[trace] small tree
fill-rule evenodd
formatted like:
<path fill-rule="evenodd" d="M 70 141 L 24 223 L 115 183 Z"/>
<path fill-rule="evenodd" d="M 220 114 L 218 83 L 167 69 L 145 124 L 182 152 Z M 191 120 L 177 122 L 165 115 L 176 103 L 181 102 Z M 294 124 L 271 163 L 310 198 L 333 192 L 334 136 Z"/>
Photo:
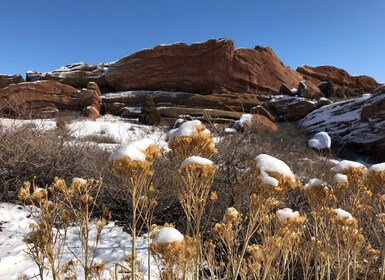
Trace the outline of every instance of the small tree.
<path fill-rule="evenodd" d="M 139 118 L 139 122 L 142 124 L 151 125 L 157 125 L 160 123 L 161 119 L 160 113 L 157 109 L 152 97 L 151 96 L 147 96 L 142 108 L 141 111 Z"/>

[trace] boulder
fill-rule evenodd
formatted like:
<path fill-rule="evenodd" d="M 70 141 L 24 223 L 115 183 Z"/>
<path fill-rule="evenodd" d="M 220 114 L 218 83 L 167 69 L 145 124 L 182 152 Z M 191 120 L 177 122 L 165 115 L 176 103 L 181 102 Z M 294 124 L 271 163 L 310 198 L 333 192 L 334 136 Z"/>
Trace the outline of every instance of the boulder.
<path fill-rule="evenodd" d="M 282 84 L 279 90 L 280 93 L 286 95 L 295 95 L 297 92 L 297 90 L 294 91 L 293 89 L 289 88 L 286 84 Z"/>
<path fill-rule="evenodd" d="M 288 121 L 296 121 L 304 117 L 309 113 L 317 108 L 317 102 L 313 100 L 309 100 L 302 97 L 297 97 L 283 96 L 281 97 L 277 97 L 265 102 L 263 105 L 266 108 L 276 116 L 276 118 Z"/>
<path fill-rule="evenodd" d="M 321 98 L 317 100 L 317 108 L 321 108 L 320 107 L 328 105 L 334 103 L 331 100 L 324 97 L 321 97 Z"/>
<path fill-rule="evenodd" d="M 312 78 L 318 80 L 318 84 L 320 82 L 327 81 L 332 82 L 335 88 L 340 88 L 342 92 L 349 91 L 347 92 L 357 90 L 362 93 L 373 93 L 374 91 L 379 85 L 373 78 L 363 75 L 356 76 L 352 76 L 346 71 L 342 69 L 332 66 L 324 66 L 312 67 L 304 65 L 297 68 L 296 71 L 304 75 Z"/>
<path fill-rule="evenodd" d="M 317 84 L 317 86 L 320 90 L 323 95 L 327 98 L 334 96 L 335 96 L 335 91 L 332 82 L 328 80 L 329 81 L 324 81 Z"/>
<path fill-rule="evenodd" d="M 20 74 L 12 75 L 0 74 L 0 89 L 4 88 L 12 84 L 17 84 L 23 82 L 24 82 L 24 80 Z"/>
<path fill-rule="evenodd" d="M 269 119 L 270 121 L 275 122 L 275 120 L 271 113 L 265 108 L 263 106 L 259 105 L 250 109 L 250 114 L 262 115 L 263 116 Z"/>
<path fill-rule="evenodd" d="M 51 72 L 41 73 L 43 72 L 29 71 L 27 73 L 26 80 L 30 82 L 42 80 L 49 80 L 58 81 L 65 84 L 70 85 L 77 88 L 85 88 L 89 82 L 94 82 L 101 88 L 107 87 L 106 80 L 105 82 L 104 76 L 108 69 L 109 64 L 108 63 L 96 65 L 90 65 L 84 62 L 80 62 L 65 66 Z"/>
<path fill-rule="evenodd" d="M 8 115 L 31 116 L 39 116 L 43 112 L 54 112 L 67 110 L 72 111 L 84 111 L 85 115 L 94 118 L 100 115 L 100 92 L 96 88 L 96 84 L 89 83 L 90 88 L 79 90 L 71 86 L 62 84 L 55 81 L 38 81 L 36 82 L 27 82 L 11 85 L 6 88 L 0 90 L 0 113 Z"/>
<path fill-rule="evenodd" d="M 356 151 L 376 153 L 376 156 L 382 156 L 385 160 L 385 87 L 375 94 L 340 102 L 336 102 L 327 106 L 322 107 L 309 114 L 299 122 L 309 133 L 316 133 L 320 131 L 326 131 L 335 143 L 341 145 L 346 145 L 354 147 Z"/>

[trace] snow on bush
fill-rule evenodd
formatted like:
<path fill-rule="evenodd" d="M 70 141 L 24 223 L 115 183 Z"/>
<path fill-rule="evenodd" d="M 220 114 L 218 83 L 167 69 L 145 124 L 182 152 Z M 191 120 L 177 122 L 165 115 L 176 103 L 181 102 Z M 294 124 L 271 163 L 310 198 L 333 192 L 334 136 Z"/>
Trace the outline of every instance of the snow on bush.
<path fill-rule="evenodd" d="M 328 184 L 325 181 L 315 178 L 308 180 L 308 184 L 307 182 L 304 187 L 306 188 L 310 188 L 318 186 L 325 186 Z"/>
<path fill-rule="evenodd" d="M 282 176 L 290 178 L 294 183 L 295 177 L 290 168 L 282 161 L 276 158 L 266 154 L 261 154 L 256 157 L 256 166 L 258 170 L 259 168 L 260 173 L 258 177 L 261 181 L 262 184 L 270 185 L 275 187 L 279 185 L 279 181 L 275 178 L 269 175 L 269 172 L 280 173 Z"/>
<path fill-rule="evenodd" d="M 288 208 L 283 208 L 285 209 L 281 209 L 276 212 L 278 219 L 281 222 L 285 220 L 285 219 L 289 219 L 299 217 L 299 212 L 297 211 L 293 211 L 292 209 Z"/>
<path fill-rule="evenodd" d="M 210 160 L 209 159 L 198 156 L 193 156 L 186 158 L 182 163 L 180 168 L 183 168 L 191 164 L 208 165 L 213 165 L 213 162 Z"/>
<path fill-rule="evenodd" d="M 377 163 L 379 164 L 375 164 L 370 167 L 367 172 L 368 174 L 374 172 L 385 172 L 385 163 Z"/>
<path fill-rule="evenodd" d="M 152 139 L 145 138 L 143 139 L 131 142 L 127 144 L 123 145 L 115 151 L 109 156 L 109 161 L 117 161 L 127 156 L 130 160 L 135 161 L 144 161 L 146 160 L 146 156 L 144 152 L 145 152 L 148 147 L 155 144 Z"/>
<path fill-rule="evenodd" d="M 176 229 L 171 227 L 163 227 L 163 228 L 159 230 L 156 234 L 153 239 L 153 243 L 156 244 L 167 244 L 177 242 L 181 242 L 184 240 L 184 236 Z"/>
<path fill-rule="evenodd" d="M 362 169 L 366 170 L 366 166 L 360 163 L 354 161 L 344 160 L 335 165 L 331 170 L 335 172 L 342 172 L 351 169 Z"/>
<path fill-rule="evenodd" d="M 171 142 L 177 139 L 178 138 L 185 136 L 192 136 L 199 133 L 198 132 L 197 127 L 202 125 L 201 121 L 197 120 L 191 120 L 193 121 L 188 121 L 183 123 L 179 128 L 173 129 L 168 132 L 167 137 L 168 141 Z M 206 128 L 203 132 L 208 134 L 209 135 L 210 135 L 210 131 Z"/>
<path fill-rule="evenodd" d="M 308 140 L 308 146 L 314 149 L 320 150 L 325 149 L 330 149 L 331 145 L 331 138 L 328 134 L 327 132 L 320 132 L 316 134 L 315 134 L 312 138 Z"/>
<path fill-rule="evenodd" d="M 352 215 L 348 212 L 340 208 L 339 208 L 332 210 L 336 213 L 337 217 L 337 218 L 342 219 L 346 219 L 351 220 L 353 219 Z"/>
<path fill-rule="evenodd" d="M 338 173 L 334 175 L 334 181 L 338 184 L 343 184 L 348 183 L 348 179 L 346 175 Z"/>

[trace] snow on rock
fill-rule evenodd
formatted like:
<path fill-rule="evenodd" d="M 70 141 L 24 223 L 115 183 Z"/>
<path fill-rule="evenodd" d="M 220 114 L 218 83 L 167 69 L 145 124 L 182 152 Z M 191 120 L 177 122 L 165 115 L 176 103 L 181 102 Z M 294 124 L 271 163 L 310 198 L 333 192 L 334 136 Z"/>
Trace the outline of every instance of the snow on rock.
<path fill-rule="evenodd" d="M 308 140 L 308 146 L 314 149 L 321 150 L 326 149 L 330 149 L 331 145 L 331 138 L 327 132 L 320 132 L 316 134 L 312 137 L 312 138 Z"/>
<path fill-rule="evenodd" d="M 296 211 L 293 212 L 293 210 L 289 208 L 283 208 L 285 209 L 281 209 L 276 212 L 278 219 L 281 223 L 284 220 L 298 217 L 300 212 Z"/>
<path fill-rule="evenodd" d="M 251 127 L 253 122 L 253 115 L 251 114 L 242 114 L 239 120 L 235 121 L 234 126 L 235 129 L 238 130 L 242 130 L 243 127 L 244 129 L 245 124 L 247 127 Z"/>
<path fill-rule="evenodd" d="M 197 120 L 191 120 L 193 121 L 188 121 L 183 123 L 179 128 L 173 129 L 168 132 L 167 137 L 169 142 L 172 142 L 178 138 L 185 136 L 192 136 L 198 134 L 198 132 L 197 127 L 202 125 L 201 121 Z M 210 130 L 206 129 L 202 132 L 209 134 L 210 134 Z"/>
<path fill-rule="evenodd" d="M 153 239 L 153 243 L 156 244 L 167 244 L 177 242 L 181 242 L 184 240 L 184 236 L 176 229 L 171 227 L 163 227 L 163 228 L 159 230 L 156 234 Z"/>
<path fill-rule="evenodd" d="M 276 158 L 266 154 L 261 154 L 256 157 L 256 167 L 260 170 L 260 174 L 258 177 L 264 185 L 265 184 L 274 186 L 278 186 L 279 182 L 276 178 L 270 176 L 268 172 L 275 172 L 280 174 L 286 177 L 288 177 L 293 181 L 295 181 L 295 177 L 290 168 L 282 161 Z"/>
<path fill-rule="evenodd" d="M 338 173 L 334 175 L 334 181 L 338 183 L 336 184 L 343 184 L 348 183 L 348 179 L 346 175 Z"/>
<path fill-rule="evenodd" d="M 339 208 L 332 210 L 336 213 L 337 217 L 337 218 L 342 219 L 349 219 L 349 220 L 353 219 L 352 215 L 348 212 L 340 208 Z"/>
<path fill-rule="evenodd" d="M 145 151 L 149 146 L 154 145 L 155 145 L 153 141 L 149 138 L 145 138 L 145 139 L 134 141 L 122 146 L 111 154 L 109 157 L 109 161 L 116 161 L 126 157 L 133 161 L 145 161 L 146 159 Z"/>
<path fill-rule="evenodd" d="M 303 187 L 308 188 L 310 188 L 318 186 L 325 186 L 328 184 L 324 181 L 316 178 L 312 178 L 314 179 L 310 179 L 308 183 Z"/>
<path fill-rule="evenodd" d="M 330 169 L 335 172 L 340 172 L 345 171 L 349 169 L 361 168 L 366 169 L 366 166 L 360 163 L 354 161 L 344 160 L 340 162 Z"/>
<path fill-rule="evenodd" d="M 198 156 L 191 156 L 187 158 L 182 162 L 180 168 L 183 168 L 191 164 L 208 165 L 213 165 L 213 162 L 210 160 L 209 159 Z"/>

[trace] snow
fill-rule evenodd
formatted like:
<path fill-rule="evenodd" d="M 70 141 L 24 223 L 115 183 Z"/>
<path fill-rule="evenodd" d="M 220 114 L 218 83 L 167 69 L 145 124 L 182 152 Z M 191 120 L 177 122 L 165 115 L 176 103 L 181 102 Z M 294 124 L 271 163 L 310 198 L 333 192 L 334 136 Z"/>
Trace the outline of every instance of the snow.
<path fill-rule="evenodd" d="M 109 161 L 116 161 L 126 157 L 133 161 L 144 161 L 146 160 L 146 156 L 144 152 L 145 152 L 148 147 L 155 144 L 152 140 L 148 138 L 143 139 L 131 142 L 127 144 L 123 145 L 109 156 Z"/>
<path fill-rule="evenodd" d="M 353 219 L 352 215 L 348 212 L 340 208 L 335 209 L 333 211 L 337 214 L 337 218 L 342 219 L 349 219 L 349 220 Z"/>
<path fill-rule="evenodd" d="M 27 245 L 23 242 L 23 238 L 30 232 L 28 225 L 34 221 L 29 218 L 30 214 L 24 207 L 8 203 L 0 203 L 0 222 L 2 222 L 0 233 L 0 279 L 9 280 L 14 279 L 23 274 L 31 277 L 39 272 L 36 265 L 33 261 L 26 253 Z M 95 252 L 95 257 L 98 262 L 103 262 L 109 270 L 114 271 L 114 265 L 118 262 L 123 262 L 126 254 L 131 251 L 131 236 L 120 227 L 111 222 L 103 228 L 102 236 L 98 247 Z M 146 274 L 148 271 L 147 263 L 148 253 L 148 241 L 147 234 L 137 238 L 137 258 L 140 262 L 140 268 L 146 279 Z M 70 248 L 77 256 L 81 256 L 81 248 L 78 237 L 78 230 L 71 226 L 68 230 L 67 242 Z M 151 259 L 150 269 L 151 279 L 159 279 L 159 272 L 155 260 Z M 62 263 L 64 264 L 73 259 L 74 255 L 67 249 L 64 251 Z M 92 224 L 91 237 L 92 241 L 96 236 L 96 231 Z M 83 275 L 79 264 L 78 273 L 79 279 L 83 279 Z M 47 275 L 44 279 L 52 279 L 52 275 Z M 113 279 L 108 277 L 102 279 Z"/>
<path fill-rule="evenodd" d="M 308 188 L 310 188 L 318 186 L 325 186 L 328 184 L 324 181 L 316 178 L 312 178 L 314 179 L 310 179 L 308 183 L 303 187 Z"/>
<path fill-rule="evenodd" d="M 264 185 L 265 184 L 274 186 L 278 186 L 279 182 L 276 178 L 272 177 L 267 173 L 271 172 L 275 172 L 280 174 L 286 177 L 288 177 L 293 181 L 295 181 L 295 177 L 294 175 L 288 166 L 282 161 L 269 155 L 265 154 L 261 154 L 256 157 L 256 161 L 257 167 L 260 171 L 260 175 L 258 177 Z"/>
<path fill-rule="evenodd" d="M 119 145 L 144 138 L 151 138 L 158 146 L 168 150 L 167 143 L 164 141 L 165 135 L 162 128 L 136 124 L 136 123 L 127 119 L 110 115 L 105 115 L 94 120 L 80 119 L 75 120 L 68 124 L 67 127 L 74 138 L 79 139 L 92 136 L 93 137 L 104 137 L 111 138 L 114 143 L 96 143 L 100 147 L 111 151 L 115 150 Z M 33 126 L 37 130 L 42 130 L 46 131 L 58 129 L 57 128 L 55 119 L 16 120 L 12 119 L 0 118 L 0 125 L 5 129 L 13 130 L 25 126 Z"/>
<path fill-rule="evenodd" d="M 316 134 L 312 137 L 312 138 L 308 140 L 308 146 L 314 149 L 320 150 L 325 149 L 330 149 L 331 145 L 331 138 L 327 132 L 320 132 Z"/>
<path fill-rule="evenodd" d="M 224 131 L 225 133 L 232 134 L 237 132 L 238 131 L 234 128 L 225 128 Z"/>
<path fill-rule="evenodd" d="M 198 134 L 197 127 L 203 124 L 198 120 L 193 120 L 191 121 L 187 121 L 184 123 L 178 128 L 170 130 L 167 135 L 169 142 L 173 142 L 174 141 L 178 138 L 186 136 L 192 136 Z M 202 133 L 210 134 L 209 130 L 205 129 Z"/>
<path fill-rule="evenodd" d="M 331 170 L 335 172 L 340 172 L 353 168 L 353 169 L 357 168 L 361 168 L 366 169 L 366 166 L 360 163 L 354 161 L 344 160 L 340 162 L 333 167 L 332 168 Z"/>
<path fill-rule="evenodd" d="M 158 231 L 152 240 L 154 244 L 167 244 L 177 242 L 181 242 L 184 240 L 184 236 L 176 229 L 171 227 L 164 227 Z"/>
<path fill-rule="evenodd" d="M 276 212 L 278 219 L 281 222 L 287 219 L 295 218 L 299 216 L 299 212 L 298 211 L 294 211 L 293 213 L 293 210 L 289 208 L 283 208 L 285 209 L 281 209 Z"/>
<path fill-rule="evenodd" d="M 83 185 L 87 184 L 87 180 L 82 178 L 76 177 L 73 179 L 73 183 L 76 182 L 77 182 L 81 185 Z"/>
<path fill-rule="evenodd" d="M 343 174 L 338 173 L 334 175 L 334 180 L 339 184 L 343 184 L 348 182 L 348 180 L 347 176 Z"/>
<path fill-rule="evenodd" d="M 208 165 L 213 165 L 213 162 L 210 160 L 209 159 L 198 156 L 191 156 L 187 158 L 182 162 L 180 168 L 183 168 L 191 164 Z"/>
<path fill-rule="evenodd" d="M 368 174 L 370 172 L 385 172 L 385 161 L 384 163 L 380 163 L 372 165 L 368 170 Z"/>

